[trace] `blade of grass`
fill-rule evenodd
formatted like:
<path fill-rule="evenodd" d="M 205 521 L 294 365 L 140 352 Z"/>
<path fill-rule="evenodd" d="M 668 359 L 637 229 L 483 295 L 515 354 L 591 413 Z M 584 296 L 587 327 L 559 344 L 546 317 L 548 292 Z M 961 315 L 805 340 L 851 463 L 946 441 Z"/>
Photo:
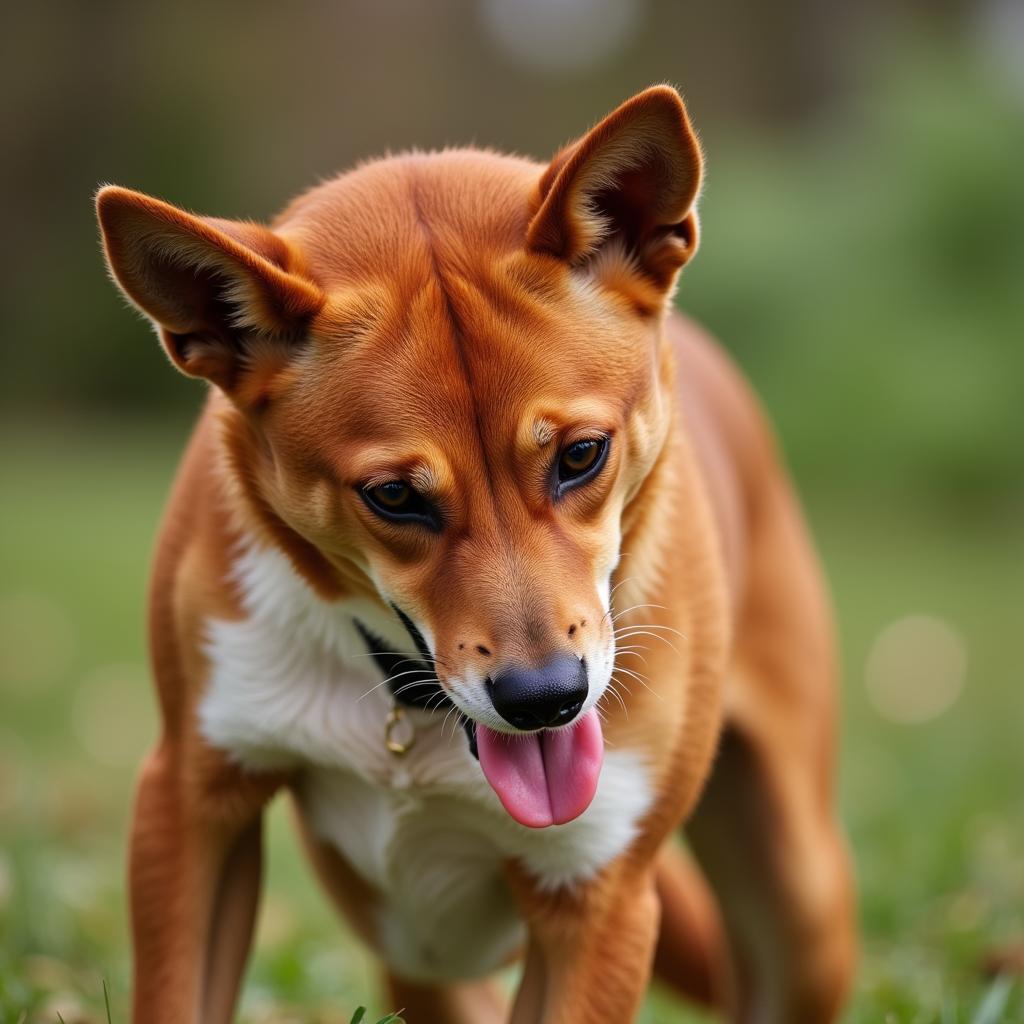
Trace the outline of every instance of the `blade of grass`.
<path fill-rule="evenodd" d="M 1006 974 L 996 978 L 992 985 L 988 989 L 973 1018 L 971 1024 L 1000 1024 L 1003 1013 L 1007 1005 L 1014 986 L 1014 980 Z"/>
<path fill-rule="evenodd" d="M 366 1008 L 361 1006 L 355 1011 L 351 1019 L 350 1024 L 361 1024 L 366 1012 Z"/>
<path fill-rule="evenodd" d="M 107 1020 L 107 1024 L 112 1024 L 112 1017 L 108 989 L 106 979 L 102 978 L 102 985 Z"/>

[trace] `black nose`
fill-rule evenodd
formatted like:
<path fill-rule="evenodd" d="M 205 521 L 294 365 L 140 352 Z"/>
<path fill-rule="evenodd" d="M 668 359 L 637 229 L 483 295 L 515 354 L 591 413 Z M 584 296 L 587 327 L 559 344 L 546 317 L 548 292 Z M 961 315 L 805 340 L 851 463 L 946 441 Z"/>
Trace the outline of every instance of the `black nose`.
<path fill-rule="evenodd" d="M 560 654 L 539 668 L 512 667 L 497 675 L 488 685 L 494 707 L 503 718 L 518 729 L 531 730 L 566 724 L 572 721 L 580 711 L 588 692 L 586 664 L 572 654 Z"/>

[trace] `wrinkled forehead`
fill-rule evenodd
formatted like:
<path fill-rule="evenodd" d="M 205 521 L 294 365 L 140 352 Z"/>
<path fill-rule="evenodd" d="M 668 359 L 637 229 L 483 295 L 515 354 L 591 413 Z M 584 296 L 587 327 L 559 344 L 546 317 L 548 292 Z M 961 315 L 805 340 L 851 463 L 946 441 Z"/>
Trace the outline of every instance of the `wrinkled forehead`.
<path fill-rule="evenodd" d="M 427 443 L 448 450 L 449 459 L 465 455 L 468 438 L 501 455 L 574 423 L 613 427 L 627 412 L 654 366 L 652 335 L 624 313 L 614 299 L 557 261 L 526 252 L 525 238 L 536 168 L 531 164 L 478 154 L 452 154 L 449 161 L 404 162 L 368 168 L 341 181 L 335 194 L 321 190 L 286 213 L 280 230 L 301 248 L 313 276 L 327 289 L 328 300 L 316 322 L 298 396 L 307 413 L 298 422 L 316 421 L 325 443 L 373 444 L 399 457 Z M 296 423 L 294 408 L 286 419 Z"/>
<path fill-rule="evenodd" d="M 340 314 L 320 326 L 305 385 L 297 397 L 315 419 L 323 440 L 336 447 L 337 459 L 349 458 L 364 446 L 371 446 L 399 463 L 428 448 L 441 451 L 446 461 L 465 462 L 482 447 L 490 457 L 507 459 L 544 445 L 569 428 L 616 429 L 641 397 L 654 365 L 651 339 L 616 329 L 585 293 L 574 297 L 571 285 L 561 300 L 511 293 L 499 302 L 474 282 L 426 280 L 417 291 L 377 286 L 373 316 L 359 328 Z"/>

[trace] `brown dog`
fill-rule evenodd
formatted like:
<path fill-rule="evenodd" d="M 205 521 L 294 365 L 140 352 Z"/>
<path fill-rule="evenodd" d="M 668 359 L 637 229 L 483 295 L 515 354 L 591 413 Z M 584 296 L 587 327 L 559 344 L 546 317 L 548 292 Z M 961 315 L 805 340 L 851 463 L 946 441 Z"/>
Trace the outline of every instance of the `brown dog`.
<path fill-rule="evenodd" d="M 97 206 L 110 270 L 128 298 L 153 320 L 168 356 L 182 372 L 214 383 L 173 491 L 152 575 L 150 632 L 164 731 L 141 776 L 131 846 L 131 896 L 135 954 L 134 1021 L 149 1024 L 220 1024 L 230 1019 L 250 943 L 261 875 L 261 812 L 278 788 L 291 790 L 308 853 L 326 889 L 386 964 L 393 1002 L 412 1024 L 479 1024 L 508 1017 L 485 976 L 524 949 L 524 975 L 510 1015 L 515 1024 L 622 1024 L 636 1015 L 653 968 L 678 990 L 741 1021 L 813 1024 L 836 1018 L 855 959 L 850 872 L 832 808 L 835 703 L 832 628 L 817 564 L 766 423 L 733 366 L 698 328 L 668 311 L 678 272 L 696 251 L 701 155 L 678 94 L 657 86 L 631 99 L 546 166 L 474 149 L 399 156 L 365 165 L 296 199 L 271 227 L 200 217 L 120 187 L 101 190 Z M 700 871 L 673 846 L 682 822 Z"/>

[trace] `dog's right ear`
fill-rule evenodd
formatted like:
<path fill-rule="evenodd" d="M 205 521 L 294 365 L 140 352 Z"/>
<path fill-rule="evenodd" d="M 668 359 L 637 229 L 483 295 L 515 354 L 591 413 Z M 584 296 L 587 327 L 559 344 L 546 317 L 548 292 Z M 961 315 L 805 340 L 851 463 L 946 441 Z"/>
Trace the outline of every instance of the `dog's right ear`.
<path fill-rule="evenodd" d="M 262 225 L 195 216 L 154 198 L 109 185 L 98 192 L 96 203 L 106 259 L 112 276 L 127 298 L 153 321 L 172 363 L 189 376 L 206 378 L 240 401 L 248 370 L 259 370 L 258 375 L 264 382 L 287 363 L 309 322 L 325 303 L 322 290 L 296 270 L 297 256 L 285 241 Z"/>

